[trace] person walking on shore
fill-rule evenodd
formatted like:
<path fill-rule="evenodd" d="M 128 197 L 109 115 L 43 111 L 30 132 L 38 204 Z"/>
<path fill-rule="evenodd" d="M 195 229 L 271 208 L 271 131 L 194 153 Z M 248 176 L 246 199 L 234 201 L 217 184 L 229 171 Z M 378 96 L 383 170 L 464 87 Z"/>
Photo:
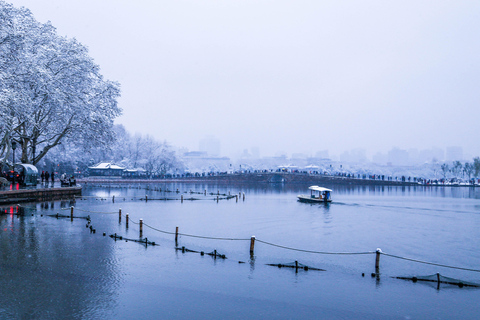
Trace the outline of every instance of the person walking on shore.
<path fill-rule="evenodd" d="M 45 173 L 45 182 L 48 183 L 50 176 L 49 172 L 47 170 Z"/>
<path fill-rule="evenodd" d="M 51 176 L 51 180 L 53 186 L 54 183 L 54 171 L 52 171 Z"/>
<path fill-rule="evenodd" d="M 41 176 L 41 181 L 43 184 L 45 177 L 45 171 L 42 171 Z"/>

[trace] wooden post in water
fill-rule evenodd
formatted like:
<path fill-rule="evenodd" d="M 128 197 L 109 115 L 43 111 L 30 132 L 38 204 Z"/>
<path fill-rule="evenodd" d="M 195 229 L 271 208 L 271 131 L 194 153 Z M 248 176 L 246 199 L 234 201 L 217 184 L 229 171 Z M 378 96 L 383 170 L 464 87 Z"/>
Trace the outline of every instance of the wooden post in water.
<path fill-rule="evenodd" d="M 145 196 L 145 200 L 147 203 L 148 200 L 148 196 L 146 194 Z"/>
<path fill-rule="evenodd" d="M 140 219 L 139 224 L 140 234 L 140 238 L 144 237 L 143 236 L 143 219 Z"/>
<path fill-rule="evenodd" d="M 207 192 L 206 188 L 204 191 L 204 195 L 206 196 Z"/>
<path fill-rule="evenodd" d="M 250 249 L 250 255 L 253 256 L 254 252 L 255 237 L 254 234 L 251 238 Z"/>
<path fill-rule="evenodd" d="M 178 232 L 179 228 L 177 225 L 175 235 L 175 243 L 177 246 L 178 240 Z"/>
<path fill-rule="evenodd" d="M 376 253 L 376 258 L 375 267 L 376 273 L 379 273 L 379 269 L 380 255 L 382 252 L 383 251 L 379 248 L 377 248 Z"/>
<path fill-rule="evenodd" d="M 129 224 L 129 215 L 127 212 L 126 217 L 126 227 L 128 230 Z"/>
<path fill-rule="evenodd" d="M 217 204 L 219 201 L 219 196 L 217 194 Z"/>
<path fill-rule="evenodd" d="M 113 195 L 112 197 L 112 201 L 114 204 L 115 200 L 115 195 Z"/>
<path fill-rule="evenodd" d="M 245 201 L 245 192 L 243 192 L 243 201 Z"/>
<path fill-rule="evenodd" d="M 74 208 L 75 207 L 71 206 L 71 210 L 70 215 L 71 221 L 73 221 L 73 216 Z"/>
<path fill-rule="evenodd" d="M 181 196 L 181 203 L 183 203 L 183 193 Z"/>
<path fill-rule="evenodd" d="M 238 195 L 236 195 L 235 198 L 236 198 L 236 202 L 238 202 Z"/>
<path fill-rule="evenodd" d="M 121 207 L 119 210 L 119 223 L 121 223 Z"/>

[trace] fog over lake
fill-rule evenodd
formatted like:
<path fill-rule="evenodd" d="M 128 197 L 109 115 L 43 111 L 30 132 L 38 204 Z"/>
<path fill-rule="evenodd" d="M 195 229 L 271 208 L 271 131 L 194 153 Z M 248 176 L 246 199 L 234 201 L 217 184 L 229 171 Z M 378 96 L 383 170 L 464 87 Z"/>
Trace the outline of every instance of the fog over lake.
<path fill-rule="evenodd" d="M 221 155 L 233 156 L 256 147 L 263 157 L 280 153 L 302 153 L 313 156 L 317 151 L 328 150 L 331 156 L 356 148 L 366 149 L 368 156 L 397 147 L 403 149 L 460 146 L 468 157 L 480 155 L 480 146 L 472 137 L 478 136 L 480 65 L 479 15 L 480 3 L 471 1 L 452 2 L 412 1 L 397 3 L 378 1 L 357 2 L 317 1 L 121 1 L 105 0 L 59 1 L 16 0 L 8 2 L 29 8 L 40 22 L 51 21 L 61 35 L 76 38 L 90 49 L 90 54 L 100 66 L 105 77 L 122 83 L 122 95 L 118 103 L 125 113 L 117 121 L 133 132 L 148 134 L 177 146 L 198 151 L 200 139 L 211 135 L 221 141 Z"/>

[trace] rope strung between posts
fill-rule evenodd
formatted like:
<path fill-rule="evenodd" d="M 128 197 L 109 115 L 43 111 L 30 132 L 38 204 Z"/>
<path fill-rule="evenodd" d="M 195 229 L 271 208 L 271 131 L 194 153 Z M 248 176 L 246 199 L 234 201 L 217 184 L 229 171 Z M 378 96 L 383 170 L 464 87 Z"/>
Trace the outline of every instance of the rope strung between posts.
<path fill-rule="evenodd" d="M 186 234 L 182 233 L 178 233 L 178 235 L 189 237 L 200 238 L 204 239 L 219 240 L 239 241 L 248 241 L 251 239 L 247 239 L 229 238 L 213 237 L 201 236 Z M 174 232 L 170 232 L 161 230 L 153 227 L 145 223 L 142 223 L 146 226 L 156 231 L 167 234 L 177 234 Z"/>
<path fill-rule="evenodd" d="M 300 249 L 284 246 L 279 245 L 256 239 L 256 241 L 265 244 L 289 250 L 302 252 L 311 253 L 321 254 L 342 255 L 358 255 L 371 254 L 375 254 L 376 252 L 375 251 L 361 252 L 329 252 L 317 251 Z"/>
<path fill-rule="evenodd" d="M 111 197 L 101 196 L 82 196 L 74 195 L 74 198 L 89 198 L 104 199 L 108 199 Z"/>
<path fill-rule="evenodd" d="M 76 207 L 73 208 L 76 210 L 86 212 L 92 213 L 107 214 L 118 214 L 118 210 L 117 212 L 108 212 L 92 211 L 88 210 L 80 209 Z M 61 208 L 61 210 L 71 210 L 70 206 L 65 208 Z"/>
<path fill-rule="evenodd" d="M 139 225 L 139 222 L 135 222 L 134 220 L 130 219 L 129 218 L 129 222 L 133 223 L 134 224 Z M 147 225 L 145 223 L 142 224 Z"/>
<path fill-rule="evenodd" d="M 358 255 L 377 254 L 379 253 L 390 257 L 404 260 L 414 262 L 436 266 L 460 270 L 476 272 L 480 272 L 480 270 L 476 269 L 459 267 L 436 263 L 429 262 L 410 258 L 403 257 L 395 255 L 382 252 L 375 251 L 355 252 L 332 252 L 309 250 L 295 248 L 276 244 L 265 241 L 259 239 L 255 239 L 255 241 L 271 246 L 293 251 L 309 253 L 331 255 Z M 147 227 L 158 232 L 166 234 L 174 235 L 174 234 L 187 237 L 215 240 L 240 241 L 248 241 L 252 239 L 236 238 L 213 237 L 194 235 L 167 231 L 156 228 L 145 223 L 142 224 Z M 80 209 L 76 208 L 74 209 L 86 212 L 95 213 L 115 214 L 118 212 L 97 212 Z M 132 220 L 128 220 L 135 225 L 139 225 L 140 224 Z M 62 210 L 68 210 L 72 208 L 62 208 Z M 122 214 L 125 218 L 127 216 Z"/>
<path fill-rule="evenodd" d="M 383 255 L 399 259 L 415 262 L 425 264 L 431 265 L 448 268 L 460 270 L 476 272 L 480 272 L 480 270 L 467 268 L 458 267 L 435 263 L 428 262 L 415 259 L 398 256 L 381 252 Z"/>

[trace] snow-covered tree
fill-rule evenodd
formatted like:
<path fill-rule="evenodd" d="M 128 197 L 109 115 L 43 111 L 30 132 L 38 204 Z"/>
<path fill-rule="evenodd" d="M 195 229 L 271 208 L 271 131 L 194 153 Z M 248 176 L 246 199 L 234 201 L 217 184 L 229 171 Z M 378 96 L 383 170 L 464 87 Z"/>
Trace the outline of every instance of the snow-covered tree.
<path fill-rule="evenodd" d="M 448 164 L 445 163 L 441 165 L 441 170 L 443 174 L 443 178 L 446 179 L 447 172 L 449 171 L 449 167 Z"/>
<path fill-rule="evenodd" d="M 464 175 L 468 177 L 468 179 L 469 181 L 471 177 L 474 172 L 474 165 L 472 163 L 466 162 L 463 167 L 463 169 Z"/>
<path fill-rule="evenodd" d="M 75 141 L 76 145 L 87 145 L 91 147 L 104 146 L 113 142 L 114 136 L 112 129 L 114 119 L 122 113 L 116 103 L 120 93 L 119 84 L 103 79 L 98 66 L 88 54 L 87 48 L 75 40 L 58 36 L 54 27 L 50 23 L 42 24 L 36 21 L 30 11 L 24 8 L 17 9 L 0 0 L 0 128 L 3 139 L 15 139 L 20 145 L 22 162 L 36 164 L 53 148 L 63 142 Z M 3 158 L 7 157 L 9 141 L 3 141 Z"/>
<path fill-rule="evenodd" d="M 474 170 L 473 174 L 477 179 L 480 174 L 480 157 L 477 157 L 472 160 L 474 160 L 473 165 Z"/>
<path fill-rule="evenodd" d="M 461 162 L 457 160 L 452 163 L 452 168 L 451 168 L 453 176 L 457 178 L 458 178 L 458 176 L 462 171 L 463 166 Z"/>

